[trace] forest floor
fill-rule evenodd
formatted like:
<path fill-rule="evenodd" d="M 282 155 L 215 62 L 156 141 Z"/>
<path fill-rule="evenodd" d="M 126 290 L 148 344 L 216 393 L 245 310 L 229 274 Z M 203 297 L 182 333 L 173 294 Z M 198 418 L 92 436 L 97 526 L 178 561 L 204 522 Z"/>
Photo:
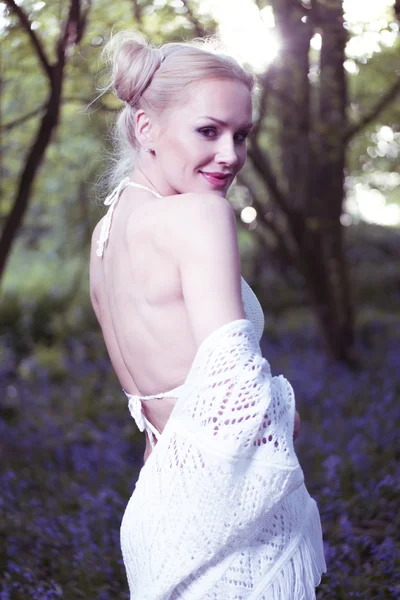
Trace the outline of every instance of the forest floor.
<path fill-rule="evenodd" d="M 145 440 L 130 417 L 125 398 L 112 371 L 97 326 L 86 317 L 59 342 L 49 336 L 48 322 L 43 322 L 44 338 L 32 333 L 32 322 L 14 322 L 13 331 L 7 330 L 0 316 L 0 457 L 0 600 L 82 600 L 128 600 L 128 587 L 120 550 L 119 529 L 122 516 L 142 465 Z M 400 278 L 398 254 L 375 242 L 368 250 L 354 239 L 348 256 L 352 267 L 357 319 L 357 353 L 361 365 L 356 371 L 327 359 L 311 313 L 303 303 L 294 304 L 280 284 L 263 285 L 262 303 L 267 321 L 261 347 L 274 375 L 283 373 L 292 384 L 303 424 L 295 445 L 305 476 L 307 487 L 320 509 L 328 570 L 317 591 L 317 600 L 344 600 L 350 598 L 389 600 L 400 598 L 400 446 L 399 441 L 400 406 Z M 22 327 L 30 327 L 31 345 L 20 346 Z M 50 320 L 54 331 L 60 331 L 60 316 Z"/>

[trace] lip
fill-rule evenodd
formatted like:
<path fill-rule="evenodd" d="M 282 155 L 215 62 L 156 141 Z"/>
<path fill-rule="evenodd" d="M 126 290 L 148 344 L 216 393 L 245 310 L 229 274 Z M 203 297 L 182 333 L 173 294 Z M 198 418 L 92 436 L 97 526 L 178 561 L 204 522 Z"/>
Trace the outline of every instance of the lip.
<path fill-rule="evenodd" d="M 204 178 L 215 187 L 219 187 L 221 188 L 226 186 L 228 182 L 232 179 L 232 174 L 228 173 L 229 174 L 217 173 L 212 173 L 208 172 L 200 171 Z"/>

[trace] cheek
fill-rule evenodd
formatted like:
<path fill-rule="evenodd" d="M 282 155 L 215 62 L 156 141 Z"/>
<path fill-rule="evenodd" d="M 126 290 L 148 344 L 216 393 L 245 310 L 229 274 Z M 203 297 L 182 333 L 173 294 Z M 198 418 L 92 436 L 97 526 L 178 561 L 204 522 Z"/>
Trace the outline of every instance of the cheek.
<path fill-rule="evenodd" d="M 210 153 L 211 144 L 209 147 L 203 140 L 194 137 L 186 136 L 185 140 L 180 140 L 179 151 L 179 160 L 182 167 L 187 169 L 190 171 L 196 170 L 211 160 Z"/>
<path fill-rule="evenodd" d="M 176 136 L 166 150 L 171 154 L 173 153 L 176 159 L 181 163 L 190 162 L 193 158 L 199 152 L 196 152 L 196 144 L 187 135 L 183 138 L 179 136 Z"/>

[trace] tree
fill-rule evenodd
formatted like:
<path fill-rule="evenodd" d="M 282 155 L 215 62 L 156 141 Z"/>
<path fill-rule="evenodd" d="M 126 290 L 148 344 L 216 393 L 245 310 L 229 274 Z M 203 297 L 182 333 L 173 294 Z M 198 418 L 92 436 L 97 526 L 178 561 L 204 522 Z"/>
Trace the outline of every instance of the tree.
<path fill-rule="evenodd" d="M 278 30 L 284 43 L 279 57 L 261 77 L 262 86 L 254 135 L 249 147 L 250 162 L 242 177 L 258 212 L 258 227 L 252 230 L 264 250 L 272 236 L 276 241 L 282 260 L 295 266 L 305 280 L 322 330 L 333 355 L 344 360 L 349 360 L 354 333 L 347 270 L 343 254 L 343 230 L 340 222 L 344 197 L 344 179 L 350 175 L 361 176 L 368 162 L 373 171 L 377 163 L 368 154 L 380 116 L 390 124 L 400 120 L 394 100 L 399 90 L 398 45 L 359 65 L 360 73 L 350 77 L 344 71 L 345 49 L 350 33 L 344 22 L 342 5 L 339 0 L 270 0 Z M 0 243 L 0 278 L 12 248 L 20 249 L 23 244 L 37 252 L 35 259 L 40 262 L 44 244 L 52 245 L 52 252 L 64 265 L 71 257 L 67 248 L 82 265 L 85 261 L 83 233 L 78 244 L 70 244 L 71 237 L 81 236 L 83 210 L 90 225 L 101 213 L 80 191 L 83 183 L 87 183 L 107 146 L 107 127 L 119 105 L 108 96 L 103 96 L 82 114 L 96 94 L 93 81 L 100 49 L 112 29 L 138 28 L 156 44 L 213 33 L 215 24 L 197 13 L 195 0 L 157 2 L 157 6 L 150 0 L 126 0 L 112 5 L 104 0 L 97 0 L 90 7 L 81 0 L 65 5 L 50 0 L 46 2 L 6 0 L 10 17 L 2 36 L 10 50 L 4 61 L 3 111 L 8 113 L 3 129 L 5 142 L 2 183 L 4 192 L 0 209 L 4 227 Z M 77 19 L 82 25 L 75 40 L 65 36 L 70 19 Z M 316 32 L 322 36 L 321 51 L 310 50 L 310 41 Z M 268 0 L 256 0 L 261 10 Z M 64 48 L 60 63 L 59 48 Z"/>
<path fill-rule="evenodd" d="M 346 261 L 344 257 L 342 228 L 340 220 L 343 210 L 346 151 L 349 141 L 365 127 L 379 116 L 400 91 L 400 79 L 398 72 L 393 83 L 372 108 L 355 123 L 350 125 L 348 117 L 349 100 L 344 66 L 347 37 L 341 0 L 271 0 L 275 21 L 283 43 L 279 59 L 263 74 L 259 119 L 249 152 L 254 170 L 263 184 L 274 207 L 273 211 L 266 209 L 257 192 L 253 191 L 253 199 L 261 217 L 260 224 L 273 232 L 285 254 L 303 275 L 328 348 L 335 358 L 348 362 L 352 361 L 352 348 L 354 340 L 353 314 Z M 275 167 L 267 149 L 267 108 L 272 112 L 278 124 L 279 157 Z M 318 65 L 319 76 L 317 85 L 310 81 L 310 41 L 316 32 L 320 33 L 322 42 Z M 266 4 L 258 2 L 259 9 Z M 268 212 L 268 219 L 262 217 Z"/>
<path fill-rule="evenodd" d="M 84 0 L 70 0 L 66 19 L 62 26 L 55 48 L 55 60 L 51 61 L 45 50 L 43 42 L 35 32 L 24 9 L 13 0 L 5 0 L 7 7 L 17 18 L 20 26 L 29 38 L 37 57 L 46 76 L 49 88 L 46 102 L 38 111 L 43 113 L 35 138 L 31 145 L 19 179 L 18 188 L 12 208 L 7 216 L 0 240 L 0 279 L 4 270 L 14 240 L 26 212 L 34 180 L 43 160 L 47 148 L 51 141 L 52 135 L 58 124 L 66 66 L 72 48 L 80 42 L 85 29 L 90 6 L 89 1 L 84 8 Z M 25 119 L 36 112 L 28 114 Z"/>
<path fill-rule="evenodd" d="M 7 117 L 2 128 L 6 151 L 3 166 L 3 194 L 0 215 L 3 225 L 0 241 L 0 281 L 3 281 L 6 265 L 16 241 L 23 238 L 29 227 L 22 228 L 29 209 L 37 208 L 36 213 L 49 214 L 49 206 L 68 204 L 68 219 L 81 214 L 80 208 L 71 204 L 71 197 L 86 201 L 79 192 L 82 180 L 87 183 L 88 169 L 99 169 L 98 156 L 104 154 L 104 142 L 107 138 L 107 117 L 120 106 L 103 98 L 95 102 L 85 115 L 81 114 L 95 98 L 95 78 L 101 46 L 115 28 L 139 29 L 155 43 L 213 33 L 215 23 L 210 19 L 197 19 L 194 3 L 187 0 L 181 6 L 167 2 L 154 8 L 152 0 L 130 0 L 112 5 L 102 0 L 92 3 L 87 0 L 70 0 L 69 8 L 51 0 L 40 2 L 7 0 L 8 22 L 2 34 L 5 51 L 5 74 L 2 92 L 2 104 Z M 68 228 L 59 229 L 53 220 L 47 227 L 48 236 L 61 237 Z M 43 234 L 46 228 L 41 225 L 33 225 L 34 230 Z M 55 23 L 59 32 L 55 35 Z"/>

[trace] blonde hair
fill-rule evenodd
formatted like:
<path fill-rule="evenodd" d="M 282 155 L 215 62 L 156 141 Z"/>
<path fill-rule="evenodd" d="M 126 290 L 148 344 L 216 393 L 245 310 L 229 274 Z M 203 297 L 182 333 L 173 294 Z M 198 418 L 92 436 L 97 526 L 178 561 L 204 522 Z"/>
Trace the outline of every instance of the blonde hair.
<path fill-rule="evenodd" d="M 255 82 L 254 76 L 238 64 L 236 60 L 221 52 L 221 46 L 215 38 L 210 38 L 181 43 L 167 43 L 159 47 L 152 45 L 140 33 L 123 31 L 115 34 L 105 46 L 102 55 L 111 67 L 111 80 L 105 90 L 113 90 L 117 97 L 126 103 L 118 116 L 112 135 L 115 150 L 114 165 L 110 170 L 107 179 L 109 186 L 114 187 L 133 168 L 137 151 L 139 147 L 135 135 L 135 114 L 138 109 L 149 110 L 160 115 L 169 108 L 182 102 L 182 94 L 188 85 L 204 79 L 232 79 L 243 82 L 252 93 Z"/>

